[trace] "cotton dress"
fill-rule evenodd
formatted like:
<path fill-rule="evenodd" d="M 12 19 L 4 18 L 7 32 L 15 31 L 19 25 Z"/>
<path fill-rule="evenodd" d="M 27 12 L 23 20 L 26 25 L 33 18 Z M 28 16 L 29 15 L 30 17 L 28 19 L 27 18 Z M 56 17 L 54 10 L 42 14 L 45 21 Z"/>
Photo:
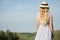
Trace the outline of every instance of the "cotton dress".
<path fill-rule="evenodd" d="M 36 40 L 51 40 L 51 33 L 50 29 L 49 22 L 45 25 L 44 25 L 40 22 L 39 28 L 36 34 L 35 39 Z"/>

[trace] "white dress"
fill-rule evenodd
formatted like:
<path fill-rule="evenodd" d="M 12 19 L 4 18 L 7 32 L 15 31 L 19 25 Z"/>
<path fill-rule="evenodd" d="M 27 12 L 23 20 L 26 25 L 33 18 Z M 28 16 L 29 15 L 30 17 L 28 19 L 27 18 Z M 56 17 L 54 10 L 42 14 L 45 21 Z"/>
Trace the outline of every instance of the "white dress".
<path fill-rule="evenodd" d="M 40 22 L 39 28 L 36 34 L 35 39 L 36 40 L 51 40 L 51 33 L 50 29 L 49 22 L 45 25 L 44 25 Z"/>

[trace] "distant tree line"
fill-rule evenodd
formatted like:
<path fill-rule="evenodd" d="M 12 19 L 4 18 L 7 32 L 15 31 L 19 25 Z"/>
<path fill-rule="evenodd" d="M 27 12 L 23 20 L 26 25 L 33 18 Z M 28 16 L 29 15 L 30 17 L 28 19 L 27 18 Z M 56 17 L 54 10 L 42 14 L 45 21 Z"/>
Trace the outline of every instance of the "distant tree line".
<path fill-rule="evenodd" d="M 16 32 L 10 32 L 8 29 L 6 32 L 2 31 L 0 31 L 0 40 L 20 40 L 19 37 Z"/>

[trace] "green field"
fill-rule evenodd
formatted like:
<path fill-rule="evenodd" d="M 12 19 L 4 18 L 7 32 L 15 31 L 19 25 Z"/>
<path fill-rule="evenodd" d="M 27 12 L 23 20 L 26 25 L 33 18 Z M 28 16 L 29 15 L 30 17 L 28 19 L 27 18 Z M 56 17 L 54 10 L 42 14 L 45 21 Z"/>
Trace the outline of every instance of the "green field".
<path fill-rule="evenodd" d="M 54 40 L 60 40 L 60 30 L 55 30 L 54 33 Z"/>
<path fill-rule="evenodd" d="M 36 33 L 21 33 L 19 34 L 20 40 L 34 40 L 35 34 Z"/>
<path fill-rule="evenodd" d="M 20 36 L 20 40 L 34 40 L 36 33 L 20 33 L 19 36 Z M 60 30 L 55 30 L 54 33 L 54 40 L 60 40 Z"/>
<path fill-rule="evenodd" d="M 0 31 L 0 40 L 34 40 L 35 36 L 36 36 L 36 32 L 32 33 L 23 33 L 11 32 L 8 30 L 6 32 L 2 31 Z M 54 40 L 60 40 L 60 30 L 55 30 L 54 33 Z"/>

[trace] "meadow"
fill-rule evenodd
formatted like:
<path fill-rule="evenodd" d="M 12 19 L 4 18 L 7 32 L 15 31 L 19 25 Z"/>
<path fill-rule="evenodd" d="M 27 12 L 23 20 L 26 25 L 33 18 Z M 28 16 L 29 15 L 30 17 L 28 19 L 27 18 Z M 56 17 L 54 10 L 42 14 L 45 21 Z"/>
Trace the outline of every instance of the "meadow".
<path fill-rule="evenodd" d="M 36 36 L 36 32 L 32 33 L 27 32 L 29 33 L 22 33 L 18 32 L 20 33 L 14 32 L 10 32 L 8 29 L 6 32 L 2 31 L 0 31 L 0 40 L 34 40 L 35 36 Z M 60 40 L 60 30 L 55 30 L 54 33 L 54 40 Z"/>
<path fill-rule="evenodd" d="M 21 40 L 34 40 L 36 33 L 36 32 L 32 33 L 20 33 L 19 35 Z M 60 40 L 60 30 L 55 30 L 54 33 L 54 40 Z"/>

